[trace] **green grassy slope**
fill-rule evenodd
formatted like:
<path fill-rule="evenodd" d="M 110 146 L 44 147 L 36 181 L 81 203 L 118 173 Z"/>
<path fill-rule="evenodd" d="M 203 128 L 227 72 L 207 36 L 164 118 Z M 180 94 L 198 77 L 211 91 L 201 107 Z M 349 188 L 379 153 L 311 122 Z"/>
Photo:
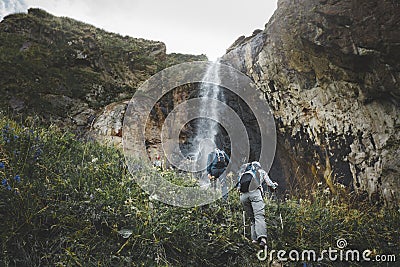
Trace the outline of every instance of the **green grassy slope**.
<path fill-rule="evenodd" d="M 172 207 L 149 199 L 126 170 L 123 156 L 119 150 L 94 143 L 86 143 L 78 140 L 71 134 L 62 132 L 55 127 L 47 129 L 34 127 L 27 122 L 18 124 L 2 116 L 0 120 L 0 210 L 0 265 L 5 266 L 261 266 L 256 256 L 257 250 L 243 235 L 242 211 L 236 191 L 231 193 L 229 203 L 217 202 L 206 206 L 191 208 Z M 315 188 L 307 198 L 282 201 L 271 200 L 267 202 L 266 213 L 268 232 L 268 245 L 270 249 L 298 250 L 307 249 L 321 250 L 335 247 L 338 238 L 346 238 L 349 249 L 370 249 L 374 254 L 394 254 L 399 259 L 399 237 L 400 212 L 396 210 L 387 210 L 369 206 L 368 203 L 353 203 L 347 198 L 325 194 L 321 188 Z M 326 260 L 323 266 L 336 266 Z M 171 178 L 174 173 L 163 173 Z"/>

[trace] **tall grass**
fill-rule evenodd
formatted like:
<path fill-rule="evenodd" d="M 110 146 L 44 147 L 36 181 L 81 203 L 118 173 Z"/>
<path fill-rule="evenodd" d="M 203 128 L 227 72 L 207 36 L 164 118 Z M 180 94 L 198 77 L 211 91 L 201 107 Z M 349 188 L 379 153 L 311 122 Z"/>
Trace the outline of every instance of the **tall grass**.
<path fill-rule="evenodd" d="M 35 127 L 26 122 L 19 124 L 3 116 L 0 119 L 0 208 L 0 265 L 5 266 L 258 266 L 262 264 L 256 257 L 257 247 L 252 246 L 247 237 L 243 237 L 242 208 L 235 192 L 231 192 L 227 204 L 219 201 L 206 206 L 190 208 L 171 207 L 159 202 L 149 200 L 149 196 L 140 189 L 125 168 L 124 158 L 119 150 L 95 143 L 77 139 L 72 133 L 64 132 L 55 127 L 45 129 Z M 268 245 L 270 249 L 314 249 L 318 251 L 335 246 L 338 238 L 346 238 L 349 248 L 370 249 L 377 254 L 395 254 L 399 260 L 399 234 L 400 214 L 398 210 L 380 209 L 363 202 L 356 208 L 347 200 L 329 195 L 321 188 L 315 188 L 309 198 L 266 201 L 266 216 L 268 231 Z M 174 174 L 165 171 L 162 176 L 174 180 Z M 324 260 L 323 265 L 336 265 Z"/>

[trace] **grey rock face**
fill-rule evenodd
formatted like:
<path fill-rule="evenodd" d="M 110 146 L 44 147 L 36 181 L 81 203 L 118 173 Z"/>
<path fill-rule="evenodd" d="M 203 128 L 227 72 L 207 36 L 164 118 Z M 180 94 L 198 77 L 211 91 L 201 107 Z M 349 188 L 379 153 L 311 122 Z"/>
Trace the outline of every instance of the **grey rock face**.
<path fill-rule="evenodd" d="M 129 101 L 122 101 L 113 103 L 105 107 L 102 112 L 100 112 L 96 118 L 93 118 L 93 122 L 91 127 L 90 134 L 96 139 L 103 142 L 118 146 L 122 146 L 122 132 L 123 120 L 126 109 Z"/>
<path fill-rule="evenodd" d="M 367 192 L 370 199 L 384 200 L 388 203 L 399 203 L 400 195 L 400 106 L 400 44 L 400 17 L 400 4 L 395 1 L 359 1 L 307 0 L 300 3 L 296 1 L 282 0 L 278 2 L 278 8 L 264 30 L 251 38 L 238 39 L 223 58 L 224 62 L 232 65 L 251 77 L 265 94 L 266 99 L 274 112 L 278 133 L 278 144 L 276 162 L 271 172 L 280 177 L 287 187 L 310 186 L 320 181 L 325 181 L 332 191 L 337 190 L 336 182 L 350 187 L 360 193 Z"/>

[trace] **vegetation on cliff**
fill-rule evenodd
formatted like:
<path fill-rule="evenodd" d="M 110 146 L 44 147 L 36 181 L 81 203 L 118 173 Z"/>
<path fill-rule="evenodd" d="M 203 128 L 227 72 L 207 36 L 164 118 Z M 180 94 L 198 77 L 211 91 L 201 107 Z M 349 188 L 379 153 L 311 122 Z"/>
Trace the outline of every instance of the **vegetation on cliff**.
<path fill-rule="evenodd" d="M 13 14 L 6 17 L 0 24 L 0 92 L 3 96 L 0 100 L 0 106 L 14 112 L 40 115 L 47 123 L 50 118 L 61 119 L 65 123 L 73 124 L 77 114 L 84 113 L 87 119 L 99 108 L 116 101 L 123 99 L 130 99 L 138 85 L 160 70 L 172 65 L 184 62 L 208 59 L 203 55 L 166 54 L 166 45 L 161 42 L 134 38 L 104 31 L 88 24 L 64 17 L 56 17 L 40 9 L 29 9 L 27 14 Z"/>

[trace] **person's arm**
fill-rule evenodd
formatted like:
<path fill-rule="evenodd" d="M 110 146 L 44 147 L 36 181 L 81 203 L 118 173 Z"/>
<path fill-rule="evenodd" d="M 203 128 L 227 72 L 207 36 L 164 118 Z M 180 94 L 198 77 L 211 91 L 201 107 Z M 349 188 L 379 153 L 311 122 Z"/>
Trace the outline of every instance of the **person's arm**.
<path fill-rule="evenodd" d="M 259 170 L 261 178 L 265 181 L 267 185 L 273 187 L 271 188 L 275 188 L 279 185 L 277 183 L 272 181 L 266 171 L 265 171 L 261 169 L 262 170 Z"/>
<path fill-rule="evenodd" d="M 230 161 L 230 158 L 226 152 L 224 150 L 224 154 L 226 165 L 228 165 Z"/>
<path fill-rule="evenodd" d="M 238 181 L 236 185 L 236 188 L 238 192 L 240 192 L 241 184 L 240 185 L 240 180 L 241 176 L 243 173 L 239 171 L 238 174 L 238 176 L 237 181 Z"/>

